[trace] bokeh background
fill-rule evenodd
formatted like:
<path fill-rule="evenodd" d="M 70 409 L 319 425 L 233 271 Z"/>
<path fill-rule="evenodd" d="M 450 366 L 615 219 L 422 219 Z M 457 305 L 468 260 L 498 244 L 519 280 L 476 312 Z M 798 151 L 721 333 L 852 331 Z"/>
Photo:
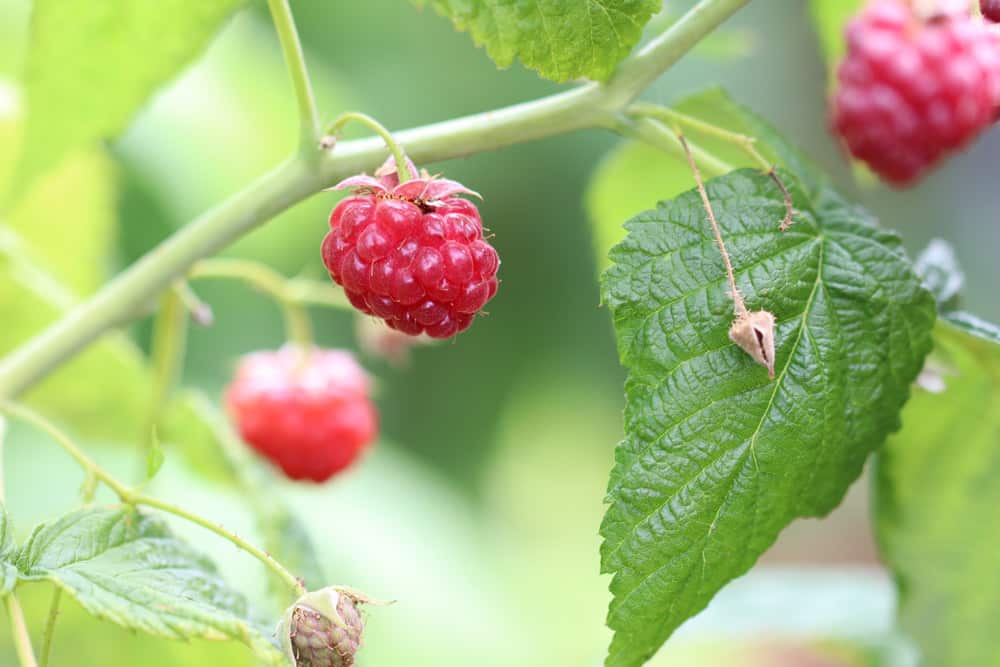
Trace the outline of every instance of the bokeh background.
<path fill-rule="evenodd" d="M 374 610 L 359 663 L 368 667 L 599 665 L 610 633 L 603 628 L 607 579 L 598 574 L 597 533 L 613 448 L 621 435 L 622 383 L 608 312 L 600 307 L 596 266 L 607 248 L 595 248 L 584 196 L 593 171 L 618 138 L 590 130 L 432 166 L 486 194 L 480 209 L 503 259 L 501 289 L 485 317 L 453 343 L 418 349 L 403 368 L 369 357 L 364 362 L 377 377 L 383 439 L 360 465 L 322 488 L 282 485 L 279 491 L 309 526 L 329 578 L 398 603 Z M 294 99 L 266 9 L 259 3 L 234 18 L 195 64 L 159 92 L 120 138 L 79 161 L 48 193 L 60 214 L 39 206 L 35 216 L 54 233 L 74 224 L 74 206 L 114 217 L 116 230 L 105 268 L 113 273 L 282 158 L 296 142 Z M 800 144 L 846 190 L 902 234 L 912 254 L 936 236 L 952 242 L 967 272 L 966 307 L 988 319 L 1000 319 L 995 258 L 984 250 L 1000 243 L 996 155 L 1000 155 L 1000 133 L 995 132 L 905 194 L 857 183 L 825 128 L 826 71 L 803 3 L 757 2 L 740 13 L 712 43 L 676 66 L 647 92 L 648 99 L 663 103 L 710 85 L 722 85 Z M 831 518 L 794 524 L 752 574 L 728 588 L 704 615 L 686 626 L 654 662 L 659 665 L 903 665 L 897 646 L 887 637 L 893 602 L 889 581 L 880 570 L 868 525 L 867 486 L 863 479 Z M 361 109 L 397 129 L 514 103 L 560 89 L 519 66 L 499 72 L 483 51 L 431 10 L 419 11 L 403 0 L 292 0 L 321 105 L 329 117 L 345 109 Z M 282 344 L 281 318 L 271 302 L 237 284 L 204 283 L 197 291 L 215 310 L 215 325 L 192 331 L 183 381 L 218 397 L 240 353 Z M 56 637 L 53 665 L 250 665 L 253 661 L 241 646 L 172 643 L 135 636 L 66 606 Z M 8 505 L 20 533 L 73 505 L 80 475 L 58 450 L 19 428 L 6 455 Z M 225 254 L 259 259 L 287 274 L 323 275 L 317 249 L 336 195 L 323 192 L 228 248 Z M 186 458 L 169 454 L 152 490 L 255 536 L 244 496 L 204 479 Z M 19 80 L 29 9 L 25 0 L 0 0 L 0 132 L 14 133 L 20 113 Z M 270 608 L 262 573 L 248 557 L 193 528 L 177 527 L 220 561 L 229 579 L 265 610 Z M 350 313 L 315 311 L 316 335 L 326 345 L 358 348 Z M 24 589 L 28 617 L 40 627 L 50 592 L 42 585 Z M 93 443 L 103 463 L 127 472 L 133 464 L 128 448 Z M 5 623 L 0 631 L 0 665 L 15 665 Z M 141 346 L 149 345 L 149 322 L 139 322 L 130 333 Z M 675 14 L 691 3 L 670 2 Z"/>

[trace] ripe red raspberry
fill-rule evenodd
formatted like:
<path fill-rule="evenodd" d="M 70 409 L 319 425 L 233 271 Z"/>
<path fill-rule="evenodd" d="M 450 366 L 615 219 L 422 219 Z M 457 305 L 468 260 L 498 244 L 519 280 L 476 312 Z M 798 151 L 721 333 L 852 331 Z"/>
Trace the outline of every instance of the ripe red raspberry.
<path fill-rule="evenodd" d="M 838 71 L 839 86 L 832 99 L 832 128 L 854 156 L 864 161 L 887 182 L 900 187 L 912 184 L 941 159 L 969 143 L 995 120 L 1000 101 L 1000 36 L 966 12 L 958 12 L 945 5 L 931 17 L 920 17 L 904 0 L 873 0 L 848 25 L 846 32 L 848 52 Z"/>
<path fill-rule="evenodd" d="M 983 16 L 987 19 L 993 22 L 1000 22 L 1000 0 L 980 0 L 980 6 Z"/>
<path fill-rule="evenodd" d="M 323 260 L 333 280 L 342 286 L 352 304 L 362 312 L 384 319 L 390 327 L 411 335 L 425 333 L 432 338 L 448 338 L 470 327 L 475 315 L 496 294 L 499 259 L 495 249 L 483 237 L 482 221 L 474 203 L 456 196 L 461 193 L 476 194 L 457 182 L 429 177 L 425 173 L 400 185 L 392 157 L 376 173 L 376 177 L 362 175 L 343 180 L 336 189 L 355 188 L 355 194 L 341 201 L 330 215 L 330 230 L 322 245 Z M 410 163 L 411 174 L 418 174 Z"/>
<path fill-rule="evenodd" d="M 378 429 L 377 412 L 369 397 L 370 383 L 368 376 L 350 353 L 339 350 L 312 349 L 305 357 L 300 347 L 288 345 L 277 351 L 259 351 L 243 357 L 232 382 L 226 391 L 225 400 L 230 416 L 244 440 L 260 453 L 281 468 L 290 479 L 322 482 L 349 466 L 375 437 Z"/>

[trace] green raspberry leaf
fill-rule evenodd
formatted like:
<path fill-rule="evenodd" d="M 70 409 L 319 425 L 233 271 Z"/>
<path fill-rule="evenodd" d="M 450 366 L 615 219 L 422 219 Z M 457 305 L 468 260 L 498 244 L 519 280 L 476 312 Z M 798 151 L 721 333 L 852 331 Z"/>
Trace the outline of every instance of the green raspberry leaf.
<path fill-rule="evenodd" d="M 662 6 L 660 0 L 522 0 L 514 4 L 503 0 L 412 0 L 418 8 L 430 3 L 440 14 L 451 19 L 457 29 L 469 32 L 477 45 L 485 47 L 490 58 L 500 67 L 509 67 L 517 57 L 527 66 L 546 78 L 559 82 L 585 77 L 603 81 L 610 77 L 618 63 L 626 57 L 641 37 L 644 25 Z"/>
<path fill-rule="evenodd" d="M 272 665 L 284 665 L 280 651 L 268 638 L 271 631 L 261 628 L 249 617 L 247 603 L 241 595 L 227 586 L 210 561 L 173 536 L 161 520 L 127 508 L 83 508 L 36 528 L 19 553 L 17 564 L 24 580 L 50 580 L 71 595 L 91 614 L 125 627 L 168 639 L 183 640 L 195 638 L 239 641 L 250 647 L 258 657 Z"/>
<path fill-rule="evenodd" d="M 935 328 L 935 348 L 912 399 L 903 413 L 903 429 L 889 440 L 878 464 L 877 530 L 883 557 L 895 573 L 900 592 L 898 623 L 922 651 L 922 664 L 948 666 L 994 664 L 1000 651 L 1000 637 L 996 632 L 996 620 L 1000 614 L 1000 582 L 995 575 L 1000 539 L 994 529 L 1000 498 L 1000 399 L 1000 329 L 964 314 L 945 316 Z"/>
<path fill-rule="evenodd" d="M 0 502 L 0 598 L 4 597 L 14 589 L 18 576 L 18 572 L 14 562 L 16 555 L 16 550 L 13 540 L 13 529 L 4 505 Z M 0 442 L 2 442 L 4 425 L 2 416 L 0 419 Z"/>
<path fill-rule="evenodd" d="M 14 194 L 74 150 L 117 135 L 157 86 L 173 77 L 201 51 L 218 28 L 246 0 L 158 0 L 154 2 L 69 2 L 65 0 L 35 0 L 31 22 L 31 36 L 25 81 L 29 111 Z"/>
<path fill-rule="evenodd" d="M 708 183 L 708 191 L 749 309 L 769 309 L 777 318 L 776 380 L 727 338 L 733 314 L 722 261 L 697 192 L 691 191 L 627 222 L 628 237 L 612 251 L 613 266 L 603 276 L 603 295 L 612 312 L 622 362 L 628 370 L 625 440 L 618 446 L 603 525 L 602 569 L 613 574 L 608 624 L 615 632 L 606 665 L 632 667 L 646 661 L 682 622 L 700 611 L 727 582 L 747 571 L 787 524 L 797 517 L 820 516 L 835 508 L 869 456 L 899 424 L 899 412 L 931 346 L 934 303 L 907 261 L 897 236 L 872 226 L 861 211 L 825 194 L 822 208 L 815 207 L 790 174 L 782 173 L 798 211 L 795 225 L 785 233 L 777 231 L 784 212 L 781 196 L 767 175 L 742 169 Z"/>

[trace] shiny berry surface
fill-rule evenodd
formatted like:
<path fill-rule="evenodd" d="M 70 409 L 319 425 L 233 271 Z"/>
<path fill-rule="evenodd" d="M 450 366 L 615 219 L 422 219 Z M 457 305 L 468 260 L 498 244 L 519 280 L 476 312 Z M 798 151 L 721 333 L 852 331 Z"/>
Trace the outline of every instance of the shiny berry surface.
<path fill-rule="evenodd" d="M 276 465 L 291 479 L 322 482 L 351 465 L 375 438 L 378 430 L 377 412 L 370 398 L 370 379 L 351 354 L 345 351 L 314 349 L 304 358 L 300 348 L 287 346 L 277 351 L 260 351 L 242 357 L 232 382 L 226 390 L 225 401 L 229 415 L 242 438 L 259 453 Z"/>
<path fill-rule="evenodd" d="M 853 156 L 865 162 L 888 183 L 901 187 L 912 184 L 953 151 L 960 150 L 994 122 L 1000 102 L 1000 37 L 979 19 L 958 11 L 929 17 L 917 17 L 910 5 L 902 0 L 874 0 L 846 27 L 847 53 L 837 72 L 837 85 L 832 101 L 832 128 Z"/>
<path fill-rule="evenodd" d="M 433 338 L 449 338 L 468 328 L 477 314 L 497 292 L 498 253 L 484 237 L 482 224 L 477 207 L 471 201 L 449 196 L 432 205 L 379 193 L 359 193 L 342 200 L 330 215 L 330 230 L 322 245 L 323 260 L 333 280 L 343 287 L 351 303 L 362 312 L 383 319 L 392 328 L 410 335 L 425 334 Z"/>

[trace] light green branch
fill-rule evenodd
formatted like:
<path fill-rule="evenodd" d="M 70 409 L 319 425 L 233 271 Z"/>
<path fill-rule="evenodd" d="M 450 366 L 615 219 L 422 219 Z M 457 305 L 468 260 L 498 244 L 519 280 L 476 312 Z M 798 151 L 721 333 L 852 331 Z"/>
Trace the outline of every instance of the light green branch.
<path fill-rule="evenodd" d="M 380 137 L 340 143 L 334 151 L 322 152 L 318 163 L 304 156 L 295 157 L 184 227 L 103 287 L 99 292 L 0 362 L 0 398 L 16 396 L 113 327 L 131 319 L 173 282 L 184 275 L 197 260 L 211 255 L 280 212 L 342 178 L 371 168 L 386 151 Z M 704 0 L 632 58 L 624 60 L 615 76 L 607 84 L 588 83 L 566 92 L 509 107 L 394 133 L 415 163 L 427 163 L 479 153 L 584 128 L 616 129 L 628 104 L 702 38 L 749 1 L 745 0 Z M 288 9 L 282 1 L 270 0 L 272 7 Z M 307 88 L 296 86 L 303 101 Z"/>
<path fill-rule="evenodd" d="M 93 460 L 88 457 L 68 436 L 44 418 L 25 407 L 0 400 L 0 412 L 29 423 L 46 433 L 70 455 L 86 473 L 111 488 L 123 503 L 128 505 L 152 507 L 179 517 L 203 527 L 220 536 L 251 555 L 278 575 L 298 596 L 306 592 L 303 584 L 282 565 L 270 555 L 238 535 L 219 525 L 194 513 L 162 500 L 145 495 L 120 482 Z"/>

